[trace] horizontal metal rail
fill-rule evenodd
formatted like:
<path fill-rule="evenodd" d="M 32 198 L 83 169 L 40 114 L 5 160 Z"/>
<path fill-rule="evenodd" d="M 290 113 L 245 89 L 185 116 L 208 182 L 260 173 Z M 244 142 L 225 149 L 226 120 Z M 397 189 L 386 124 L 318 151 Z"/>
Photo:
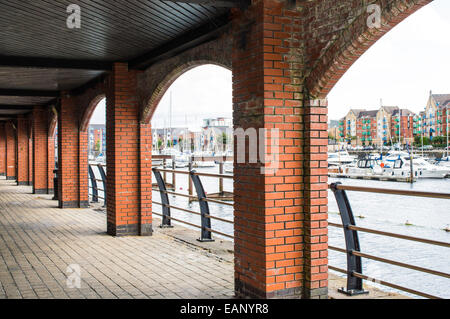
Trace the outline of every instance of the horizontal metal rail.
<path fill-rule="evenodd" d="M 194 224 L 178 219 L 171 216 L 165 216 L 168 218 L 174 221 L 176 221 L 194 227 L 201 229 L 202 229 L 202 227 L 198 225 Z M 234 236 L 229 235 L 215 230 L 208 228 L 204 228 L 208 231 L 230 238 L 234 238 Z M 152 213 L 158 216 L 163 217 L 163 215 L 159 213 L 155 212 Z"/>
<path fill-rule="evenodd" d="M 162 206 L 164 206 L 178 210 L 179 210 L 196 215 L 201 216 L 201 213 L 179 207 L 171 205 L 165 205 L 161 203 L 154 201 L 153 202 L 153 203 Z M 208 218 L 220 221 L 227 223 L 234 224 L 234 222 L 229 220 L 214 216 L 210 215 L 205 217 Z"/>
<path fill-rule="evenodd" d="M 354 226 L 347 227 L 351 230 L 359 231 L 369 233 L 395 238 L 413 241 L 415 242 L 419 242 L 432 245 L 440 246 L 448 248 L 450 248 L 450 243 L 449 243 L 416 237 L 410 236 L 381 231 L 362 227 Z M 329 222 L 328 224 L 333 227 L 339 228 L 343 228 L 343 225 Z"/>
<path fill-rule="evenodd" d="M 232 179 L 234 178 L 233 175 L 214 174 L 206 173 L 201 173 L 195 172 L 194 175 L 207 177 L 211 177 L 228 179 Z M 186 175 L 190 175 L 190 172 L 188 171 L 184 171 L 165 169 L 158 169 L 158 171 L 168 173 L 179 174 Z"/>
<path fill-rule="evenodd" d="M 362 187 L 356 186 L 338 185 L 335 187 L 339 190 L 353 191 L 360 192 L 376 193 L 394 195 L 410 196 L 417 197 L 435 198 L 442 199 L 450 199 L 450 193 L 425 192 L 421 191 L 403 190 L 388 189 L 382 188 Z"/>
<path fill-rule="evenodd" d="M 364 280 L 380 284 L 381 285 L 402 291 L 409 293 L 426 298 L 431 299 L 442 299 L 442 298 L 432 295 L 415 290 L 395 284 L 389 282 L 376 279 L 356 272 L 352 272 L 351 274 L 348 274 L 346 270 L 330 265 L 327 267 L 331 270 L 356 277 L 361 279 Z"/>
<path fill-rule="evenodd" d="M 400 267 L 409 269 L 430 274 L 446 278 L 450 278 L 450 274 L 430 269 L 412 265 L 388 259 L 375 256 L 361 252 L 355 251 L 351 251 L 350 254 L 361 257 L 381 262 L 393 265 Z M 346 254 L 348 254 L 346 250 L 338 247 L 330 246 L 329 245 L 329 249 Z"/>
<path fill-rule="evenodd" d="M 192 199 L 199 199 L 197 198 L 199 197 L 175 192 L 167 191 L 163 191 L 164 193 L 172 195 L 180 196 Z M 234 204 L 218 200 L 208 198 L 204 200 L 212 203 L 220 204 L 228 206 L 234 206 Z M 152 188 L 153 191 L 161 191 L 158 189 Z"/>

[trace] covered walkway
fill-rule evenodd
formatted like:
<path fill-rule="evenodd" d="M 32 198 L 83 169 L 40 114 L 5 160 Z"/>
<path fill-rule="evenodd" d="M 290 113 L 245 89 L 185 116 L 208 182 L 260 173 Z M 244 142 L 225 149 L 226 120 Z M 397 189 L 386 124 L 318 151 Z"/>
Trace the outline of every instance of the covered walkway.
<path fill-rule="evenodd" d="M 111 237 L 106 234 L 106 217 L 104 212 L 88 209 L 76 209 L 62 210 L 57 208 L 58 202 L 51 200 L 52 195 L 31 195 L 31 188 L 27 186 L 16 186 L 15 182 L 7 181 L 2 177 L 0 184 L 0 238 L 0 299 L 9 298 L 187 298 L 229 298 L 234 296 L 234 274 L 233 263 L 178 241 L 160 232 L 156 226 L 153 237 Z M 68 274 L 67 267 L 77 263 L 81 269 L 81 289 L 69 289 L 66 283 Z"/>

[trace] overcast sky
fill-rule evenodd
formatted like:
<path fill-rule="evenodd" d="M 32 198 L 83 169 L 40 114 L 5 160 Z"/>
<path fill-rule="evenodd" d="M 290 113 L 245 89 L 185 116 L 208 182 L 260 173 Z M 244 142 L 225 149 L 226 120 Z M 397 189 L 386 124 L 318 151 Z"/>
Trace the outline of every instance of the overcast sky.
<path fill-rule="evenodd" d="M 435 93 L 450 93 L 450 0 L 436 0 L 405 20 L 382 38 L 358 60 L 340 80 L 328 96 L 330 119 L 338 119 L 344 116 L 350 108 L 378 109 L 382 98 L 383 105 L 396 106 L 409 109 L 417 113 L 424 109 L 430 89 Z M 232 80 L 231 71 L 212 65 L 205 65 L 187 72 L 174 83 L 164 96 L 152 120 L 152 126 L 156 128 L 169 126 L 170 91 L 172 91 L 172 127 L 188 126 L 192 129 L 200 127 L 203 118 L 232 117 Z M 105 122 L 105 110 L 104 103 L 100 103 L 90 123 L 101 124 Z"/>

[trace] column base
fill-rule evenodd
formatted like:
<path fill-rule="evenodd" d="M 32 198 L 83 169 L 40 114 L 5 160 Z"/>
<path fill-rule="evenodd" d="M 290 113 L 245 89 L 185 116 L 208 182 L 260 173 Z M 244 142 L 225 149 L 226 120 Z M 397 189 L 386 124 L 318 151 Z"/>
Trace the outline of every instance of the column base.
<path fill-rule="evenodd" d="M 54 194 L 54 189 L 48 189 L 47 192 L 47 194 Z"/>
<path fill-rule="evenodd" d="M 29 182 L 27 181 L 21 181 L 16 183 L 18 184 L 16 185 L 21 186 L 29 186 Z"/>
<path fill-rule="evenodd" d="M 7 175 L 6 180 L 11 181 L 15 181 L 16 179 L 16 177 L 14 176 L 8 176 Z"/>
<path fill-rule="evenodd" d="M 141 224 L 143 225 L 138 224 L 116 225 L 113 224 L 108 222 L 107 227 L 107 234 L 115 237 L 134 236 L 152 236 L 153 233 L 152 224 Z"/>
<path fill-rule="evenodd" d="M 302 295 L 303 289 L 301 288 L 289 288 L 281 290 L 270 292 L 262 291 L 261 289 L 253 287 L 252 286 L 237 279 L 235 281 L 235 290 L 236 298 L 243 299 L 303 299 L 303 293 Z"/>
<path fill-rule="evenodd" d="M 60 202 L 59 204 L 59 208 L 63 209 L 80 208 L 88 208 L 89 206 L 89 201 L 67 201 L 65 202 Z"/>
<path fill-rule="evenodd" d="M 0 173 L 0 177 L 2 177 L 6 176 L 6 173 Z"/>
<path fill-rule="evenodd" d="M 33 192 L 33 194 L 42 195 L 46 195 L 47 193 L 47 189 L 34 189 Z"/>

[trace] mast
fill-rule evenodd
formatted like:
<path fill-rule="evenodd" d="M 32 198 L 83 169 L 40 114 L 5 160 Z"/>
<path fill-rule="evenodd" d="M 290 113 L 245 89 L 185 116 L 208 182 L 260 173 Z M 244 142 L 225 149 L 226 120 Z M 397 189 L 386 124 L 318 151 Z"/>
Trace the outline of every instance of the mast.
<path fill-rule="evenodd" d="M 450 152 L 449 147 L 449 109 L 447 105 L 446 107 L 446 128 L 447 144 L 447 157 L 449 157 L 449 150 Z"/>
<path fill-rule="evenodd" d="M 173 139 L 172 132 L 172 89 L 170 92 L 170 99 L 169 116 L 169 125 L 170 139 L 169 144 L 171 148 L 172 146 Z"/>

